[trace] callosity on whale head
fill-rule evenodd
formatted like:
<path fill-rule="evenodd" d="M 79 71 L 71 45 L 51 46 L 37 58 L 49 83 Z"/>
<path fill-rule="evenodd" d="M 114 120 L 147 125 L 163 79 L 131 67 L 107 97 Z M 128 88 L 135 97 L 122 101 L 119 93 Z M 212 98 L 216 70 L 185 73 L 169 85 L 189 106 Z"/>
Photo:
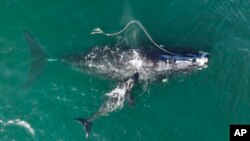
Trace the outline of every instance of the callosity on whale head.
<path fill-rule="evenodd" d="M 200 52 L 193 54 L 176 55 L 175 56 L 171 55 L 160 55 L 161 60 L 166 61 L 168 63 L 172 63 L 176 65 L 184 64 L 200 67 L 206 67 L 208 62 L 208 54 L 204 52 L 200 51 Z"/>

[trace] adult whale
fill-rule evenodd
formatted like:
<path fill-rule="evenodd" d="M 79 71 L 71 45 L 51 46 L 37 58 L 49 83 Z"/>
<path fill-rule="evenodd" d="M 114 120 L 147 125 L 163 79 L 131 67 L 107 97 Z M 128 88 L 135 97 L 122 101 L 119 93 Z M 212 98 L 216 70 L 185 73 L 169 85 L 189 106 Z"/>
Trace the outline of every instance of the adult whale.
<path fill-rule="evenodd" d="M 159 78 L 164 78 L 171 74 L 176 73 L 185 72 L 189 72 L 193 70 L 200 70 L 207 67 L 208 60 L 207 53 L 202 52 L 198 52 L 178 55 L 169 55 L 161 51 L 149 51 L 141 49 L 123 49 L 112 47 L 108 47 L 100 48 L 96 47 L 86 54 L 72 55 L 65 56 L 60 60 L 71 64 L 83 72 L 87 72 L 97 74 L 118 80 L 123 80 L 123 78 L 127 78 L 132 76 L 137 71 L 140 75 L 139 80 L 146 81 L 150 81 L 155 80 Z"/>
<path fill-rule="evenodd" d="M 154 80 L 158 78 L 163 78 L 173 73 L 180 72 L 189 72 L 192 70 L 200 70 L 207 67 L 209 59 L 207 53 L 201 51 L 182 53 L 176 53 L 170 52 L 164 49 L 162 45 L 158 45 L 151 37 L 146 30 L 139 21 L 131 21 L 126 25 L 124 29 L 116 33 L 107 33 L 103 32 L 100 28 L 95 28 L 91 34 L 103 34 L 107 36 L 114 36 L 119 34 L 126 30 L 131 24 L 137 24 L 143 30 L 155 47 L 158 47 L 158 49 L 151 50 L 143 48 L 130 48 L 124 49 L 124 47 L 112 47 L 108 46 L 104 47 L 94 47 L 91 51 L 79 54 L 68 55 L 53 59 L 49 58 L 47 54 L 42 50 L 39 43 L 33 37 L 29 31 L 23 30 L 23 34 L 26 41 L 28 43 L 31 55 L 31 63 L 28 78 L 24 85 L 25 88 L 28 88 L 31 84 L 41 73 L 43 69 L 47 62 L 56 61 L 66 62 L 71 64 L 83 72 L 95 73 L 103 76 L 107 76 L 114 79 L 121 80 L 132 76 L 137 71 L 140 75 L 140 79 L 145 81 L 150 80 Z"/>

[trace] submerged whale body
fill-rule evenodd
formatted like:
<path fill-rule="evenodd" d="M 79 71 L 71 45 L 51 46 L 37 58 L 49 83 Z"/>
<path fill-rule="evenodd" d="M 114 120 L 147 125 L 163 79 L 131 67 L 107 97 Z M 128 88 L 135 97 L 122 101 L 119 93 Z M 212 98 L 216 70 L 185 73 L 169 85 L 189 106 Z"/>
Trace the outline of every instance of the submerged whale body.
<path fill-rule="evenodd" d="M 90 52 L 81 54 L 69 55 L 54 59 L 48 58 L 48 55 L 41 49 L 40 45 L 28 31 L 23 31 L 24 38 L 29 46 L 31 57 L 31 63 L 28 78 L 23 86 L 26 90 L 41 73 L 47 62 L 59 61 L 69 63 L 71 64 L 83 72 L 86 72 L 108 77 L 122 82 L 118 86 L 109 93 L 106 94 L 107 99 L 103 103 L 97 111 L 97 112 L 88 118 L 74 118 L 83 125 L 87 137 L 89 136 L 91 129 L 92 122 L 98 117 L 109 113 L 115 110 L 122 108 L 126 99 L 130 105 L 134 104 L 131 92 L 137 81 L 145 82 L 146 81 L 152 81 L 161 78 L 165 78 L 170 74 L 200 70 L 207 67 L 209 59 L 207 53 L 199 51 L 200 52 L 178 53 L 178 54 L 167 51 L 153 41 L 142 25 L 137 21 L 131 21 L 123 30 L 117 33 L 111 34 L 104 33 L 101 29 L 97 28 L 90 34 L 100 33 L 109 36 L 117 35 L 125 30 L 130 24 L 135 23 L 139 25 L 144 31 L 154 45 L 160 49 L 160 51 L 152 51 L 144 49 L 134 48 L 126 49 L 111 47 L 95 47 Z"/>
<path fill-rule="evenodd" d="M 80 70 L 84 72 L 88 72 L 107 76 L 111 78 L 120 80 L 122 78 L 130 77 L 137 71 L 140 75 L 140 80 L 146 81 L 150 80 L 154 80 L 160 77 L 179 72 L 185 72 L 193 70 L 198 70 L 207 67 L 208 59 L 207 53 L 203 52 L 192 53 L 177 55 L 169 55 L 163 52 L 148 52 L 147 50 L 139 49 L 128 49 L 124 50 L 119 48 L 110 47 L 106 47 L 102 48 L 93 48 L 90 52 L 86 54 L 74 55 L 65 56 L 62 60 L 70 63 Z"/>

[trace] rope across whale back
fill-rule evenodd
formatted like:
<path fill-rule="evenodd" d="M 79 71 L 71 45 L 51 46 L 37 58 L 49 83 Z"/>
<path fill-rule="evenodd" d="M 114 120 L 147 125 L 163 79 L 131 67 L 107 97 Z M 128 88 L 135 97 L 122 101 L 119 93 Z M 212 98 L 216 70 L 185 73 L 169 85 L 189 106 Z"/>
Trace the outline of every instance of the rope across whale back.
<path fill-rule="evenodd" d="M 117 32 L 113 33 L 107 33 L 103 32 L 100 28 L 94 28 L 94 30 L 90 33 L 93 34 L 103 34 L 107 36 L 115 36 L 120 34 L 126 30 L 131 24 L 135 24 L 139 26 L 144 32 L 152 43 L 161 50 L 169 54 L 174 55 L 179 55 L 174 53 L 173 53 L 163 48 L 165 46 L 161 45 L 158 45 L 151 37 L 144 27 L 140 22 L 136 20 L 133 20 L 131 21 L 121 30 Z"/>

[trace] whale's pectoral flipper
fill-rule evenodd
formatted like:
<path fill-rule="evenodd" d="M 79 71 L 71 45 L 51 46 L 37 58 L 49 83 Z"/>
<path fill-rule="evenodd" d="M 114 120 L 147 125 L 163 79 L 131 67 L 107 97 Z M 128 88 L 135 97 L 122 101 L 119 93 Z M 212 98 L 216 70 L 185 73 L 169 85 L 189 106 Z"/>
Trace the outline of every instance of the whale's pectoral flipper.
<path fill-rule="evenodd" d="M 90 119 L 82 118 L 76 118 L 75 120 L 79 121 L 84 127 L 86 135 L 86 139 L 89 135 L 91 130 L 92 121 L 88 120 Z"/>
<path fill-rule="evenodd" d="M 27 89 L 36 78 L 40 75 L 43 70 L 44 67 L 46 63 L 47 54 L 41 49 L 40 45 L 31 34 L 30 32 L 26 30 L 22 30 L 23 35 L 29 47 L 31 58 L 31 63 L 27 80 L 26 81 L 23 86 L 23 89 Z"/>
<path fill-rule="evenodd" d="M 127 92 L 125 96 L 129 106 L 134 106 L 135 104 L 134 98 L 131 94 L 131 92 Z"/>

